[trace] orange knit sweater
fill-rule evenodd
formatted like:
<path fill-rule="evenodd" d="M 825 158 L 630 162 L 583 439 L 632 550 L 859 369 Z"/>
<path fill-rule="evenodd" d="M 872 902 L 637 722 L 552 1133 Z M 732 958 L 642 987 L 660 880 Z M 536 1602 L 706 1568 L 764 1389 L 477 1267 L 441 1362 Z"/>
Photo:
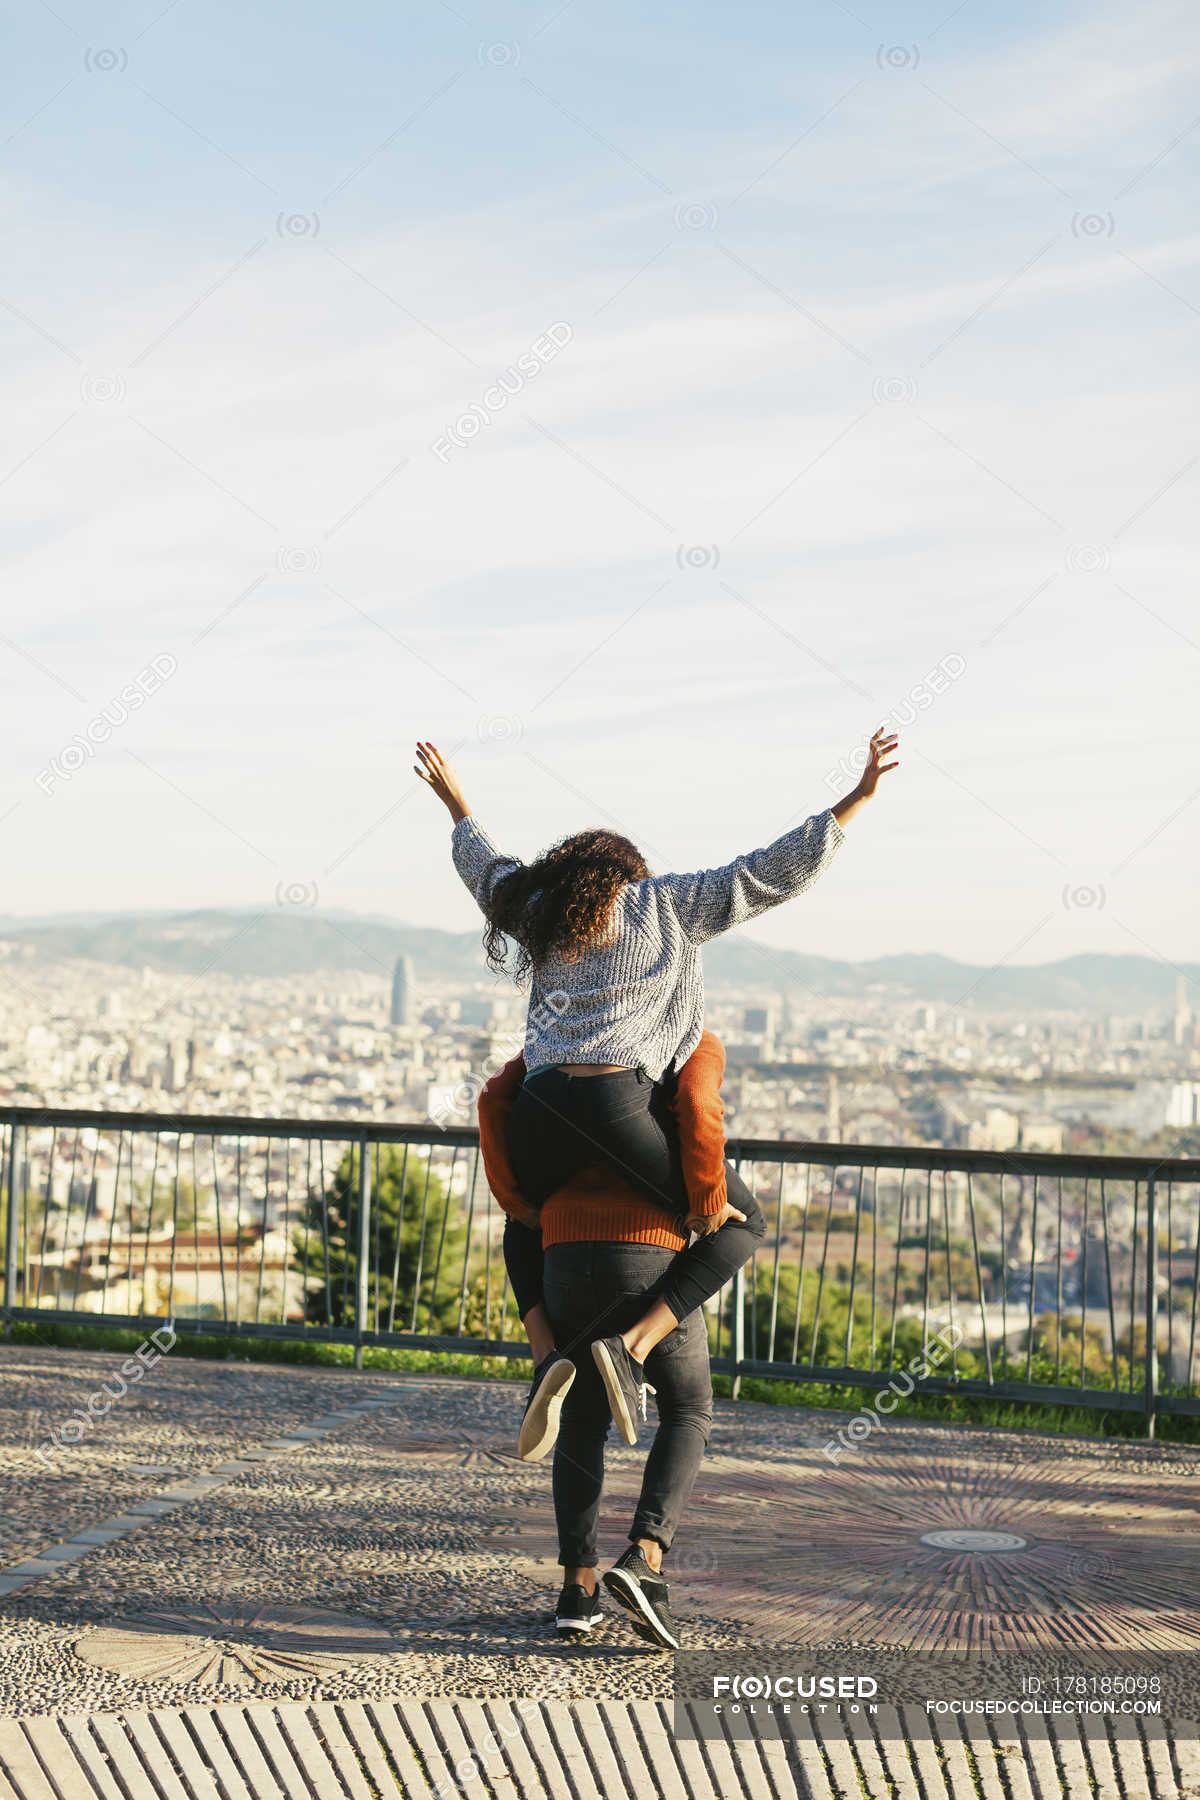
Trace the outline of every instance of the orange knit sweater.
<path fill-rule="evenodd" d="M 572 1242 L 612 1241 L 647 1244 L 675 1250 L 684 1248 L 688 1240 L 674 1215 L 646 1199 L 609 1168 L 593 1165 L 585 1168 L 546 1202 L 541 1211 L 543 1247 Z M 707 1216 L 719 1211 L 726 1201 L 724 1114 L 719 1091 L 726 1057 L 719 1039 L 708 1030 L 679 1073 L 672 1105 L 678 1121 L 682 1161 L 693 1211 Z M 523 1057 L 517 1056 L 487 1082 L 480 1095 L 478 1108 L 482 1157 L 489 1186 L 503 1210 L 513 1212 L 522 1202 L 506 1152 L 508 1114 L 526 1072 Z"/>

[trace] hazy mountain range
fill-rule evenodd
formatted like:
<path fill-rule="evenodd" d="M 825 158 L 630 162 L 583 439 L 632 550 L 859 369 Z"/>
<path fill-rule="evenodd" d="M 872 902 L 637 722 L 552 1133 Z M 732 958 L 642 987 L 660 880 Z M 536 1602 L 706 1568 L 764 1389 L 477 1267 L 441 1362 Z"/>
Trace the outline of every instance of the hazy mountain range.
<path fill-rule="evenodd" d="M 417 978 L 468 980 L 485 972 L 478 931 L 455 933 L 409 926 L 384 917 L 273 906 L 261 912 L 216 910 L 181 913 L 73 914 L 31 919 L 0 916 L 0 939 L 21 959 L 78 959 L 185 975 L 215 971 L 226 975 L 280 976 L 355 969 L 388 977 L 399 953 L 411 954 Z M 855 963 L 782 950 L 738 934 L 718 940 L 704 952 L 710 986 L 786 992 L 800 1005 L 806 994 L 860 996 L 884 991 L 912 1001 L 958 1003 L 983 1009 L 1056 1009 L 1136 1013 L 1172 1008 L 1177 974 L 1188 977 L 1193 998 L 1200 1001 L 1200 964 L 1171 965 L 1148 957 L 1082 954 L 1051 963 L 979 967 L 934 954 L 893 955 Z"/>

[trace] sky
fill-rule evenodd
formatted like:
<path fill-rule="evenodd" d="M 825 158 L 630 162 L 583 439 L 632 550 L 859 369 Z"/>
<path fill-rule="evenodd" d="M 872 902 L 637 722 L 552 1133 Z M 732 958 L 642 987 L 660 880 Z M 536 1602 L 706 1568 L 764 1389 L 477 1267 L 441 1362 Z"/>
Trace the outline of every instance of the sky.
<path fill-rule="evenodd" d="M 414 740 L 433 739 L 459 768 L 471 805 L 503 848 L 524 856 L 589 823 L 618 825 L 660 870 L 711 866 L 773 838 L 853 786 L 850 760 L 879 722 L 901 723 L 901 757 L 820 886 L 752 927 L 765 942 L 839 958 L 934 950 L 989 966 L 1097 951 L 1197 960 L 1200 621 L 1194 599 L 1200 456 L 1194 401 L 1200 325 L 1200 17 L 1175 0 L 1138 7 L 801 5 L 453 4 L 91 5 L 31 0 L 17 21 L 0 92 L 0 165 L 9 252 L 0 286 L 3 735 L 4 912 L 312 905 L 465 931 L 477 920 L 449 861 L 446 817 L 412 772 Z"/>

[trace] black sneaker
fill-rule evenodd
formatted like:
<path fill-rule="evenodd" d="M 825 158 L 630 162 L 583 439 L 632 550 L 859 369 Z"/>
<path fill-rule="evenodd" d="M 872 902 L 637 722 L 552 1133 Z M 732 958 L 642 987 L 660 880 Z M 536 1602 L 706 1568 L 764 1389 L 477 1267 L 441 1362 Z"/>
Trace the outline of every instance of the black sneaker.
<path fill-rule="evenodd" d="M 581 1584 L 565 1584 L 556 1606 L 555 1621 L 557 1632 L 572 1636 L 586 1636 L 603 1616 L 598 1589 L 589 1594 Z"/>
<path fill-rule="evenodd" d="M 632 1627 L 639 1636 L 663 1649 L 678 1650 L 680 1642 L 668 1605 L 668 1583 L 651 1569 L 641 1549 L 633 1544 L 603 1576 L 604 1584 L 629 1615 Z"/>
<path fill-rule="evenodd" d="M 657 1391 L 645 1382 L 643 1365 L 634 1360 L 619 1335 L 592 1342 L 592 1355 L 604 1383 L 613 1419 L 628 1445 L 633 1446 L 637 1441 L 639 1419 L 643 1421 L 647 1418 L 646 1398 Z"/>
<path fill-rule="evenodd" d="M 562 1403 L 575 1378 L 576 1370 L 572 1361 L 553 1352 L 536 1365 L 518 1439 L 518 1452 L 521 1459 L 532 1462 L 543 1458 L 557 1437 Z"/>

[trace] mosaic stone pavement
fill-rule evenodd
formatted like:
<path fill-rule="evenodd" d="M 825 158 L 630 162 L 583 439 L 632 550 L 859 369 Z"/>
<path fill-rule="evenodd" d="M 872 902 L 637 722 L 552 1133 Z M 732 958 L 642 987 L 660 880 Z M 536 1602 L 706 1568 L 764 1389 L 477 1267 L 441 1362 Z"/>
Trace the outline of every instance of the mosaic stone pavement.
<path fill-rule="evenodd" d="M 392 1767 L 393 1784 L 363 1790 L 376 1798 L 432 1790 L 402 1783 L 385 1745 L 390 1730 L 428 1776 L 422 1732 L 446 1748 L 482 1726 L 482 1707 L 531 1706 L 560 1732 L 586 1708 L 603 1707 L 611 1792 L 645 1792 L 638 1774 L 670 1708 L 673 1661 L 636 1640 L 614 1607 L 588 1643 L 557 1642 L 547 1617 L 558 1587 L 548 1465 L 520 1465 L 513 1452 L 523 1393 L 515 1384 L 360 1375 L 338 1370 L 228 1366 L 167 1358 L 91 1438 L 45 1464 L 32 1452 L 50 1420 L 96 1387 L 103 1356 L 0 1346 L 0 1800 L 18 1792 L 5 1758 L 116 1757 L 151 1758 L 185 1720 L 189 1738 L 267 1707 L 244 1747 L 283 1735 L 295 1759 L 318 1743 L 340 1771 L 333 1793 L 353 1795 L 345 1761 L 376 1754 Z M 687 1648 L 709 1655 L 815 1642 L 895 1653 L 985 1647 L 1002 1660 L 1104 1648 L 1183 1665 L 1200 1647 L 1200 1452 L 1175 1447 L 895 1422 L 832 1459 L 824 1452 L 843 1415 L 720 1401 L 712 1441 L 668 1573 Z M 1200 1794 L 1193 1745 L 1147 1725 L 1134 1752 L 1117 1744 L 1084 1754 L 1085 1786 L 1022 1786 L 1003 1733 L 978 1750 L 996 1774 L 995 1796 L 1056 1791 Z M 812 1741 L 774 1771 L 768 1746 L 731 1791 L 940 1794 L 915 1745 L 897 1751 L 877 1735 L 852 1784 L 843 1744 Z M 602 1548 L 605 1562 L 622 1549 L 645 1450 L 611 1449 Z M 693 1781 L 682 1745 L 664 1794 L 723 1793 L 708 1747 Z M 546 1792 L 592 1792 L 571 1757 L 568 1786 L 539 1774 Z M 496 1793 L 542 1792 L 509 1765 Z M 357 1751 L 332 1754 L 352 1718 L 364 1734 Z M 1197 1684 L 1174 1697 L 1176 1718 L 1195 1714 Z M 1050 1759 L 1061 1778 L 1079 1760 L 1069 1745 Z M 973 1751 L 962 1763 L 978 1793 L 981 1764 Z M 1020 1744 L 1021 1767 L 1035 1768 L 1035 1745 Z"/>

